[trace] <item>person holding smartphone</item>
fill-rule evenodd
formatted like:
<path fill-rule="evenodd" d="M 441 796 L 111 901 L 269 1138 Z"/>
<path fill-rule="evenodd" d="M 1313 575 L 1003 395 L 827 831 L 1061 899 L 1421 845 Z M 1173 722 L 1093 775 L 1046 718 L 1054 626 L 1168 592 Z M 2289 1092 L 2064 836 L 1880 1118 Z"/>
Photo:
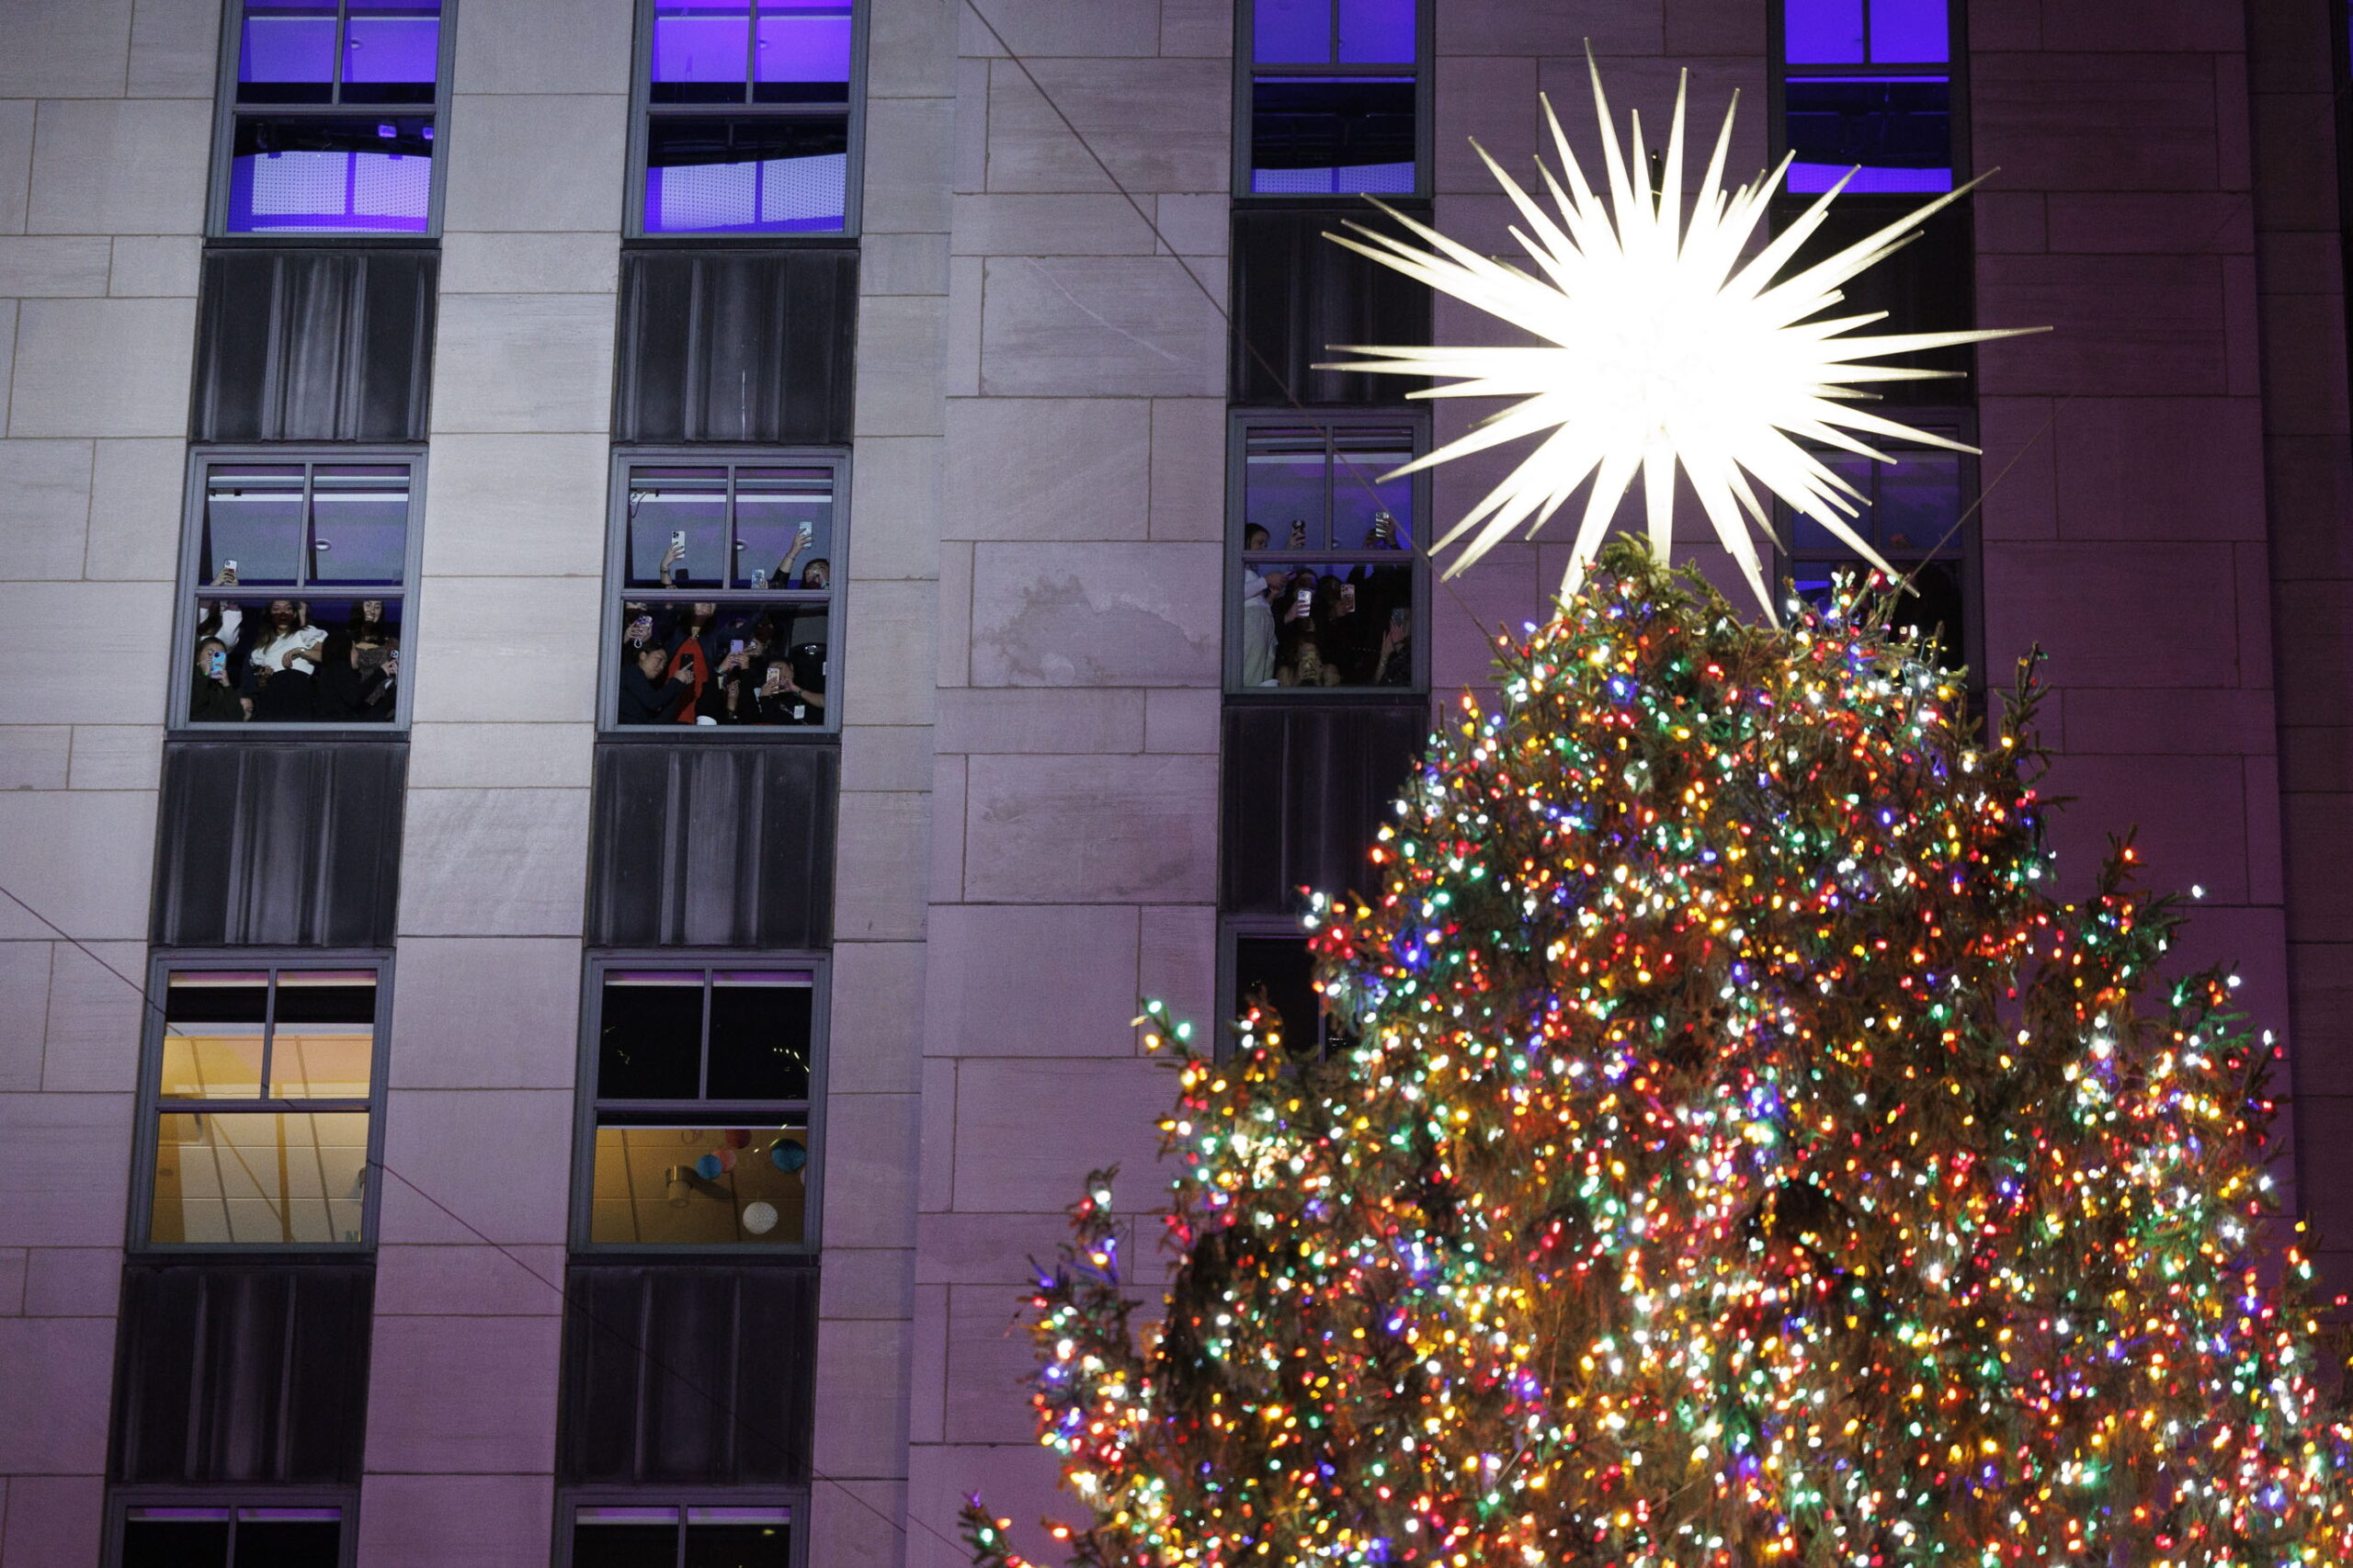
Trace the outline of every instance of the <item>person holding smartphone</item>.
<path fill-rule="evenodd" d="M 217 636 L 206 636 L 197 645 L 188 721 L 197 723 L 240 722 L 249 718 L 250 702 L 240 695 L 229 675 L 229 656 L 226 643 Z"/>

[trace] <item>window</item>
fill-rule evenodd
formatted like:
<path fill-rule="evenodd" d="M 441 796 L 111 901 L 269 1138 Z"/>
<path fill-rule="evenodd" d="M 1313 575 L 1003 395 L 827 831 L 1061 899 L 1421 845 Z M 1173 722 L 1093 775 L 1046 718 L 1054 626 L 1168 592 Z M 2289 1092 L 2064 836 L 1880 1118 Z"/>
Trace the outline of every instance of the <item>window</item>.
<path fill-rule="evenodd" d="M 434 231 L 438 193 L 435 136 L 447 66 L 448 34 L 439 0 L 245 0 L 231 8 L 222 78 L 233 82 L 216 162 L 214 232 L 229 234 L 426 234 Z"/>
<path fill-rule="evenodd" d="M 414 577 L 421 462 L 413 453 L 311 459 L 295 450 L 258 449 L 256 458 L 213 453 L 197 457 L 189 488 L 193 513 L 183 574 L 182 663 L 176 669 L 174 724 L 185 727 L 378 725 L 405 722 L 406 707 L 399 658 L 408 586 Z"/>
<path fill-rule="evenodd" d="M 1909 577 L 1915 592 L 1902 595 L 1891 617 L 1895 627 L 1911 634 L 1936 633 L 1948 665 L 1976 664 L 1975 630 L 1969 614 L 1973 570 L 1969 517 L 1974 487 L 1973 461 L 1967 455 L 1932 448 L 1881 446 L 1895 461 L 1888 464 L 1846 452 L 1824 451 L 1817 455 L 1865 498 L 1848 527 L 1872 543 L 1886 562 Z M 1864 560 L 1818 522 L 1806 516 L 1790 517 L 1783 510 L 1790 547 L 1787 566 L 1798 596 L 1818 605 L 1828 602 L 1837 573 L 1869 571 Z"/>
<path fill-rule="evenodd" d="M 153 1247 L 330 1247 L 365 1244 L 371 1237 L 382 1011 L 380 964 L 267 963 L 247 959 L 207 962 L 165 959 L 157 971 L 163 1003 L 145 1075 L 142 1142 L 149 1169 L 137 1244 Z"/>
<path fill-rule="evenodd" d="M 799 1249 L 813 1247 L 812 1099 L 814 1054 L 822 1031 L 818 960 L 681 968 L 612 960 L 593 966 L 594 1005 L 585 1079 L 593 1096 L 583 1126 L 585 1203 L 577 1206 L 579 1239 L 593 1246 Z"/>
<path fill-rule="evenodd" d="M 619 515 L 608 576 L 613 648 L 606 684 L 608 725 L 675 736 L 711 728 L 807 732 L 839 727 L 828 694 L 835 687 L 834 562 L 839 559 L 842 459 L 787 456 L 732 461 L 622 458 L 614 482 Z"/>
<path fill-rule="evenodd" d="M 1781 56 L 1782 124 L 1786 150 L 1794 156 L 1786 188 L 1792 193 L 1819 193 L 1855 171 L 1847 189 L 1853 193 L 1949 191 L 1965 159 L 1965 140 L 1956 134 L 1955 113 L 1964 96 L 1956 91 L 1949 0 L 1784 0 Z"/>
<path fill-rule="evenodd" d="M 844 234 L 853 228 L 858 18 L 854 0 L 647 0 L 643 19 L 642 111 L 639 118 L 640 199 L 631 216 L 633 233 L 643 236 Z"/>
<path fill-rule="evenodd" d="M 676 1506 L 601 1504 L 574 1507 L 567 1568 L 789 1568 L 792 1561 L 792 1509 L 789 1506 Z"/>
<path fill-rule="evenodd" d="M 1425 8 L 1413 0 L 1247 0 L 1237 10 L 1242 81 L 1235 141 L 1240 156 L 1236 191 L 1246 196 L 1353 196 L 1364 193 L 1407 195 L 1425 191 L 1428 85 L 1420 63 L 1427 55 Z"/>
<path fill-rule="evenodd" d="M 1222 966 L 1223 1000 L 1217 1045 L 1220 1057 L 1232 1053 L 1239 1041 L 1238 1021 L 1251 1018 L 1257 1032 L 1276 1038 L 1288 1059 L 1301 1062 L 1333 1059 L 1354 1048 L 1358 1040 L 1328 1006 L 1314 982 L 1314 957 L 1297 920 L 1234 917 L 1226 922 Z"/>
<path fill-rule="evenodd" d="M 339 1568 L 345 1560 L 344 1509 L 336 1506 L 227 1506 L 176 1505 L 127 1506 L 121 1517 L 118 1568 Z"/>
<path fill-rule="evenodd" d="M 1228 532 L 1233 583 L 1227 674 L 1229 690 L 1423 688 L 1427 681 L 1421 597 L 1426 489 L 1419 475 L 1387 481 L 1381 477 L 1427 449 L 1419 423 L 1397 418 L 1308 423 L 1277 417 L 1236 420 Z"/>

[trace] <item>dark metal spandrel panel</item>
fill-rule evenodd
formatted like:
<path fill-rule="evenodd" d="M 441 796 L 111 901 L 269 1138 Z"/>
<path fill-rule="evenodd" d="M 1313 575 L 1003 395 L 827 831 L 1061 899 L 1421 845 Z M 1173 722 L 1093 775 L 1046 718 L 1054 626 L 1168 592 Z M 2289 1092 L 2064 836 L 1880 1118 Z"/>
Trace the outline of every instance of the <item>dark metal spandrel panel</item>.
<path fill-rule="evenodd" d="M 1234 341 L 1230 358 L 1232 398 L 1240 404 L 1334 406 L 1401 403 L 1419 379 L 1315 370 L 1311 366 L 1340 358 L 1333 346 L 1416 346 L 1429 343 L 1432 313 L 1427 288 L 1330 241 L 1325 232 L 1345 233 L 1344 220 L 1381 225 L 1381 214 L 1367 206 L 1359 210 L 1243 209 L 1233 213 L 1231 235 Z M 1427 203 L 1400 202 L 1396 210 L 1426 222 L 1431 220 Z"/>
<path fill-rule="evenodd" d="M 267 743 L 175 742 L 165 745 L 158 829 L 152 934 L 156 943 L 188 948 L 258 944 L 305 947 L 376 947 L 392 945 L 396 914 L 407 744 L 396 741 Z"/>
<path fill-rule="evenodd" d="M 372 1263 L 256 1264 L 209 1262 L 126 1267 L 119 1326 L 110 1473 L 121 1483 L 239 1483 L 263 1484 L 358 1483 L 361 1469 L 374 1275 Z"/>
<path fill-rule="evenodd" d="M 715 744 L 624 741 L 600 744 L 597 759 L 586 935 L 593 944 L 620 947 L 681 945 L 784 949 L 823 947 L 830 942 L 839 752 L 835 744 Z"/>
<path fill-rule="evenodd" d="M 208 251 L 201 278 L 191 436 L 203 442 L 294 440 L 407 442 L 426 438 L 438 256 L 418 248 L 229 249 Z"/>
<path fill-rule="evenodd" d="M 818 1274 L 812 1267 L 692 1262 L 581 1266 L 569 1270 L 558 1477 L 563 1484 L 798 1484 L 809 1479 Z"/>
<path fill-rule="evenodd" d="M 857 308 L 857 251 L 846 247 L 761 252 L 664 249 L 626 250 L 622 258 L 613 424 L 616 440 L 630 442 L 694 441 L 834 445 L 849 440 Z"/>
<path fill-rule="evenodd" d="M 1290 915 L 1297 910 L 1302 886 L 1330 893 L 1372 892 L 1377 879 L 1367 857 L 1429 735 L 1430 719 L 1426 699 L 1407 702 L 1230 704 L 1224 715 L 1222 768 L 1222 906 L 1227 914 Z"/>

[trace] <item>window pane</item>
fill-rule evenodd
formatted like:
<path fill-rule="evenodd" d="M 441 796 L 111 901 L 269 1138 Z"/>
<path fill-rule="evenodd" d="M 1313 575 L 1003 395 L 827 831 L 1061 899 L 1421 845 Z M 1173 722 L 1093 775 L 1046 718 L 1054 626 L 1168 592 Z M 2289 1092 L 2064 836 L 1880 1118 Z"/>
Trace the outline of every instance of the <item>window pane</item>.
<path fill-rule="evenodd" d="M 369 971 L 281 972 L 270 1060 L 268 1098 L 365 1098 L 369 1092 L 374 1040 L 375 976 Z"/>
<path fill-rule="evenodd" d="M 656 0 L 653 32 L 651 97 L 657 103 L 744 101 L 749 74 L 750 0 Z"/>
<path fill-rule="evenodd" d="M 700 1060 L 704 1009 L 702 971 L 608 971 L 602 985 L 597 1096 L 608 1099 L 695 1099 L 700 1092 Z"/>
<path fill-rule="evenodd" d="M 159 1118 L 150 1240 L 158 1244 L 279 1244 L 359 1242 L 366 1187 L 368 1116 L 364 1112 L 163 1113 Z"/>
<path fill-rule="evenodd" d="M 246 0 L 239 35 L 239 101 L 249 103 L 330 102 L 335 76 L 336 6 L 332 0 Z"/>
<path fill-rule="evenodd" d="M 631 468 L 629 478 L 626 580 L 630 585 L 721 585 L 725 565 L 727 471 L 723 468 Z"/>
<path fill-rule="evenodd" d="M 737 470 L 734 586 L 823 588 L 830 585 L 830 559 L 835 551 L 833 537 L 834 500 L 831 472 L 824 469 L 763 468 Z"/>
<path fill-rule="evenodd" d="M 1339 0 L 1339 60 L 1347 63 L 1411 63 L 1416 59 L 1415 30 L 1415 0 Z"/>
<path fill-rule="evenodd" d="M 790 1559 L 790 1515 L 788 1510 L 689 1508 L 686 1538 L 685 1568 L 788 1568 Z"/>
<path fill-rule="evenodd" d="M 816 725 L 824 722 L 829 673 L 829 617 L 823 598 L 737 598 L 722 602 L 647 598 L 624 601 L 619 631 L 622 642 L 615 658 L 618 721 L 623 724 Z"/>
<path fill-rule="evenodd" d="M 1238 590 L 1242 603 L 1242 684 L 1246 687 L 1404 687 L 1412 685 L 1413 570 L 1409 562 L 1384 563 L 1370 562 L 1309 563 L 1245 558 Z"/>
<path fill-rule="evenodd" d="M 646 233 L 836 233 L 845 227 L 847 120 L 843 115 L 752 119 L 654 117 L 650 124 L 642 224 Z"/>
<path fill-rule="evenodd" d="M 350 0 L 345 50 L 343 101 L 348 103 L 432 103 L 438 74 L 440 22 L 438 0 Z"/>
<path fill-rule="evenodd" d="M 1333 58 L 1332 0 L 1255 0 L 1253 20 L 1255 59 L 1265 63 L 1330 63 Z"/>
<path fill-rule="evenodd" d="M 121 1560 L 122 1568 L 227 1568 L 231 1524 L 229 1509 L 187 1508 L 132 1508 L 126 1512 Z"/>
<path fill-rule="evenodd" d="M 336 1568 L 340 1559 L 340 1518 L 331 1510 L 239 1509 L 234 1547 L 233 1568 Z"/>
<path fill-rule="evenodd" d="M 259 1095 L 268 978 L 267 971 L 174 971 L 167 977 L 159 1094 L 172 1097 L 250 1099 Z"/>
<path fill-rule="evenodd" d="M 1261 194 L 1340 194 L 1410 192 L 1415 187 L 1415 86 L 1411 77 L 1307 78 L 1262 76 L 1254 81 L 1252 191 Z"/>
<path fill-rule="evenodd" d="M 847 103 L 853 42 L 851 6 L 847 0 L 760 0 L 755 52 L 755 101 L 777 103 Z"/>
<path fill-rule="evenodd" d="M 1839 451 L 1817 451 L 1812 454 L 1862 497 L 1847 497 L 1856 508 L 1856 516 L 1846 519 L 1848 528 L 1867 540 L 1874 540 L 1873 494 L 1879 464 L 1868 457 Z M 1851 550 L 1811 515 L 1799 515 L 1793 521 L 1792 543 L 1796 553 L 1851 554 Z"/>
<path fill-rule="evenodd" d="M 1956 525 L 1962 510 L 1960 460 L 1958 454 L 1936 452 L 1904 453 L 1895 464 L 1881 466 L 1878 475 L 1877 525 L 1881 551 L 1891 559 L 1959 553 L 1962 546 Z"/>
<path fill-rule="evenodd" d="M 722 971 L 714 976 L 710 1003 L 710 1028 L 707 1097 L 716 1100 L 798 1100 L 809 1097 L 813 991 L 807 974 Z"/>
<path fill-rule="evenodd" d="M 1333 548 L 1340 550 L 1414 548 L 1413 483 L 1410 476 L 1384 482 L 1381 476 L 1413 460 L 1413 433 L 1402 429 L 1380 432 L 1344 432 L 1336 442 L 1332 478 Z"/>
<path fill-rule="evenodd" d="M 424 233 L 428 228 L 433 123 L 425 118 L 297 119 L 241 116 L 236 122 L 229 198 L 228 230 L 232 233 Z"/>
<path fill-rule="evenodd" d="M 1328 549 L 1328 440 L 1319 428 L 1254 431 L 1248 437 L 1245 461 L 1244 497 L 1245 549 Z M 1254 542 L 1248 534 L 1252 528 L 1264 528 L 1267 540 Z"/>
<path fill-rule="evenodd" d="M 805 1125 L 797 1118 L 779 1123 L 723 1128 L 605 1124 L 597 1129 L 592 1185 L 591 1241 L 617 1244 L 792 1244 L 802 1240 L 807 1157 Z"/>
<path fill-rule="evenodd" d="M 403 606 L 397 594 L 377 598 L 265 598 L 248 596 L 199 598 L 189 718 L 196 722 L 242 722 L 348 723 L 388 721 L 394 715 Z"/>
<path fill-rule="evenodd" d="M 401 585 L 404 573 L 410 478 L 405 465 L 320 465 L 313 472 L 312 578 L 321 585 Z"/>
<path fill-rule="evenodd" d="M 1947 0 L 1870 0 L 1870 54 L 1875 63 L 1940 62 L 1949 59 L 1949 29 L 1947 16 Z"/>
<path fill-rule="evenodd" d="M 1864 61 L 1863 0 L 1785 0 L 1784 57 L 1787 62 L 1802 63 L 1860 63 Z"/>
<path fill-rule="evenodd" d="M 1311 1059 L 1342 1050 L 1354 1043 L 1327 1015 L 1313 983 L 1313 960 L 1303 937 L 1243 937 L 1236 940 L 1235 991 L 1228 1005 L 1229 1020 L 1239 1019 L 1255 1010 L 1259 1016 L 1258 1028 L 1262 1037 L 1279 1032 L 1284 1051 L 1296 1059 Z"/>
<path fill-rule="evenodd" d="M 571 1568 L 675 1568 L 679 1549 L 680 1529 L 676 1508 L 584 1507 L 576 1510 Z"/>
<path fill-rule="evenodd" d="M 1863 170 L 1847 188 L 1852 192 L 1945 190 L 1952 187 L 1949 81 L 1940 77 L 1791 77 L 1786 83 L 1787 134 L 1797 161 L 1790 172 L 1789 189 L 1802 193 L 1825 190 L 1858 165 Z"/>
<path fill-rule="evenodd" d="M 303 539 L 302 500 L 303 469 L 301 465 L 216 465 L 208 470 L 205 518 L 198 564 L 199 578 L 207 584 L 296 585 L 301 579 Z"/>

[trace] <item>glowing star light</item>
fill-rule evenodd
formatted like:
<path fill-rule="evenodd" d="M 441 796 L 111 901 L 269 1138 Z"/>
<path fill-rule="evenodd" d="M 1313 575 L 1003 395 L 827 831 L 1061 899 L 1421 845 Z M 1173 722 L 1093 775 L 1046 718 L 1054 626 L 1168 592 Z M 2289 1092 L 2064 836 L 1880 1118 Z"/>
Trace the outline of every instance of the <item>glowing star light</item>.
<path fill-rule="evenodd" d="M 1574 594 L 1639 470 L 1654 551 L 1668 555 L 1677 465 L 1763 605 L 1773 611 L 1745 516 L 1770 537 L 1759 484 L 1888 571 L 1870 543 L 1848 526 L 1861 495 L 1803 443 L 1893 460 L 1859 437 L 1876 437 L 1971 452 L 1972 449 L 1854 407 L 1858 384 L 1959 374 L 1863 363 L 1881 357 L 2018 335 L 1994 329 L 1856 336 L 1886 312 L 1813 320 L 1842 299 L 1838 287 L 1916 236 L 1920 221 L 1972 188 L 1966 185 L 1826 259 L 1776 280 L 1824 220 L 1845 178 L 1748 259 L 1742 257 L 1790 164 L 1727 193 L 1722 182 L 1737 95 L 1686 216 L 1684 89 L 1680 88 L 1656 188 L 1643 158 L 1640 114 L 1631 116 L 1630 157 L 1615 140 L 1597 68 L 1592 75 L 1608 193 L 1606 204 L 1589 186 L 1547 100 L 1543 108 L 1569 188 L 1538 160 L 1558 222 L 1472 142 L 1528 224 L 1510 230 L 1542 276 L 1483 256 L 1375 201 L 1430 250 L 1349 223 L 1361 239 L 1330 234 L 1336 242 L 1543 339 L 1541 347 L 1341 347 L 1367 358 L 1318 368 L 1458 379 L 1413 397 L 1518 397 L 1465 436 L 1392 472 L 1390 479 L 1550 429 L 1551 434 L 1439 540 L 1440 547 L 1470 536 L 1447 574 L 1461 573 L 1525 520 L 1531 534 L 1591 479 L 1563 595 Z"/>

